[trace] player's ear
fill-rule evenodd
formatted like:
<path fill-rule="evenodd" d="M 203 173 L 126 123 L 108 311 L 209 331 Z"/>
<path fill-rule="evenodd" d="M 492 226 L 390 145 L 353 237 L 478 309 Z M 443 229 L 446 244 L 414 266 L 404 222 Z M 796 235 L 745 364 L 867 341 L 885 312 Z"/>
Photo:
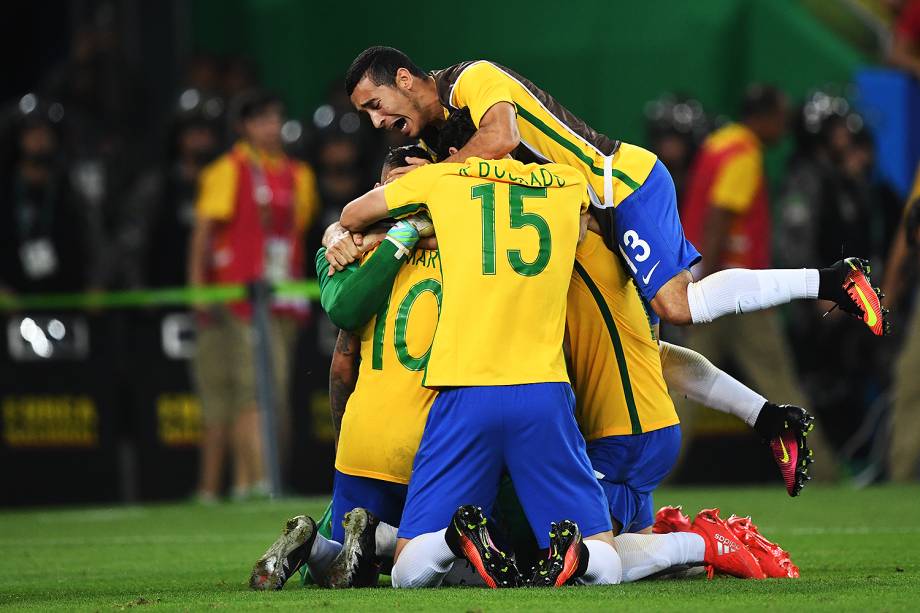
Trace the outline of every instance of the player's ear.
<path fill-rule="evenodd" d="M 396 87 L 407 90 L 411 89 L 414 82 L 414 77 L 408 69 L 404 68 L 399 68 L 396 72 L 396 76 L 395 81 Z"/>
<path fill-rule="evenodd" d="M 455 147 L 449 147 L 448 150 L 449 155 L 453 155 L 457 153 L 460 150 Z"/>

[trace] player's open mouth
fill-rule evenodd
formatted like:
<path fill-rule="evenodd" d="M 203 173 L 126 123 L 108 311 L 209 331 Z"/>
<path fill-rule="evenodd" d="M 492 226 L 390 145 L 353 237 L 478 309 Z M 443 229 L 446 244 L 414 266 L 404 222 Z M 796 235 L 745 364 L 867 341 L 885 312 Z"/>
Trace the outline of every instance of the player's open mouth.
<path fill-rule="evenodd" d="M 391 129 L 402 133 L 408 136 L 408 121 L 404 118 L 399 118 L 391 124 Z"/>

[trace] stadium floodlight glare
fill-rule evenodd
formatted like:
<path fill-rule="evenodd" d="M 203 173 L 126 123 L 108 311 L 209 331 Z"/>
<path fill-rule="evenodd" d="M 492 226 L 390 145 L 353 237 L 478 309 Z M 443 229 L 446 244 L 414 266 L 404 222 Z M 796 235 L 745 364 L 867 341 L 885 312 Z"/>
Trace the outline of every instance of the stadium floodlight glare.
<path fill-rule="evenodd" d="M 59 341 L 63 339 L 66 334 L 66 327 L 59 319 L 53 319 L 48 322 L 47 328 L 48 334 L 55 340 Z"/>
<path fill-rule="evenodd" d="M 353 112 L 348 112 L 342 116 L 339 123 L 339 127 L 344 133 L 349 134 L 355 133 L 360 127 L 360 118 L 358 114 Z"/>
<path fill-rule="evenodd" d="M 20 111 L 23 115 L 27 115 L 35 111 L 38 105 L 38 101 L 37 96 L 33 93 L 27 93 L 20 99 L 18 107 Z"/>
<path fill-rule="evenodd" d="M 281 135 L 284 142 L 289 144 L 298 141 L 301 137 L 303 133 L 302 125 L 300 121 L 291 119 L 285 122 L 282 127 L 281 131 Z"/>
<path fill-rule="evenodd" d="M 317 108 L 313 116 L 313 121 L 317 128 L 322 129 L 327 127 L 331 124 L 335 117 L 335 112 L 332 106 L 328 104 L 324 104 Z"/>

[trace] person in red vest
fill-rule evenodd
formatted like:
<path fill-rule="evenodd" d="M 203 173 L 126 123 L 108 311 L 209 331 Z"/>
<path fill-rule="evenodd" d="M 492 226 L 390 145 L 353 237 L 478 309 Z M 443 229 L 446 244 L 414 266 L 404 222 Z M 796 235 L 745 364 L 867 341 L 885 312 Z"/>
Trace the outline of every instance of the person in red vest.
<path fill-rule="evenodd" d="M 236 108 L 237 129 L 242 136 L 232 149 L 202 171 L 196 205 L 196 220 L 190 246 L 189 279 L 190 286 L 241 283 L 263 280 L 274 283 L 303 277 L 302 239 L 319 209 L 314 174 L 306 164 L 286 156 L 282 147 L 283 106 L 277 97 L 261 92 L 242 94 Z M 227 447 L 232 450 L 234 472 L 233 497 L 240 498 L 265 490 L 265 480 L 252 344 L 251 307 L 242 301 L 225 307 L 199 309 L 198 351 L 192 368 L 202 406 L 204 427 L 199 498 L 205 502 L 217 498 Z M 279 404 L 281 431 L 286 431 L 289 362 L 298 320 L 307 314 L 308 302 L 275 302 L 270 324 L 276 398 Z"/>
<path fill-rule="evenodd" d="M 700 248 L 703 260 L 692 269 L 695 280 L 725 269 L 748 269 L 763 270 L 771 268 L 771 219 L 763 157 L 765 148 L 778 143 L 786 132 L 790 106 L 785 94 L 773 86 L 755 85 L 749 88 L 743 100 L 741 121 L 725 125 L 707 137 L 691 167 L 680 212 L 687 239 Z M 740 369 L 747 382 L 770 397 L 799 406 L 807 406 L 807 399 L 798 382 L 786 334 L 775 310 L 743 310 L 737 315 L 686 328 L 685 345 L 708 357 L 714 364 L 724 366 L 729 360 Z M 809 434 L 809 444 L 822 459 L 813 469 L 818 478 L 831 478 L 835 472 L 833 457 L 819 432 Z M 691 407 L 681 407 L 680 413 L 685 432 L 693 432 L 689 425 L 695 413 Z"/>

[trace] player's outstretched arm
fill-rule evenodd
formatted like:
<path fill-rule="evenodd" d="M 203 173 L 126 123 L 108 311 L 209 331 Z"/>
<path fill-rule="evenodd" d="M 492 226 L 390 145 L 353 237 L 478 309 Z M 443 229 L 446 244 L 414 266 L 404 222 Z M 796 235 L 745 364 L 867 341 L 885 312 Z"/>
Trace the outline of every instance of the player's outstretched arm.
<path fill-rule="evenodd" d="M 354 390 L 358 375 L 358 360 L 360 345 L 360 340 L 356 335 L 340 329 L 333 354 L 330 368 L 329 391 L 332 423 L 334 431 L 334 439 L 337 447 L 342 422 L 348 399 Z"/>
<path fill-rule="evenodd" d="M 511 153 L 520 143 L 520 136 L 516 119 L 516 111 L 514 105 L 508 102 L 497 102 L 482 117 L 477 130 L 465 145 L 460 150 L 446 158 L 443 162 L 462 162 L 471 157 L 478 157 L 484 159 L 500 159 Z"/>
<path fill-rule="evenodd" d="M 361 231 L 378 221 L 390 216 L 384 193 L 384 186 L 379 186 L 352 201 L 343 209 L 340 220 L 342 227 L 351 232 Z"/>

